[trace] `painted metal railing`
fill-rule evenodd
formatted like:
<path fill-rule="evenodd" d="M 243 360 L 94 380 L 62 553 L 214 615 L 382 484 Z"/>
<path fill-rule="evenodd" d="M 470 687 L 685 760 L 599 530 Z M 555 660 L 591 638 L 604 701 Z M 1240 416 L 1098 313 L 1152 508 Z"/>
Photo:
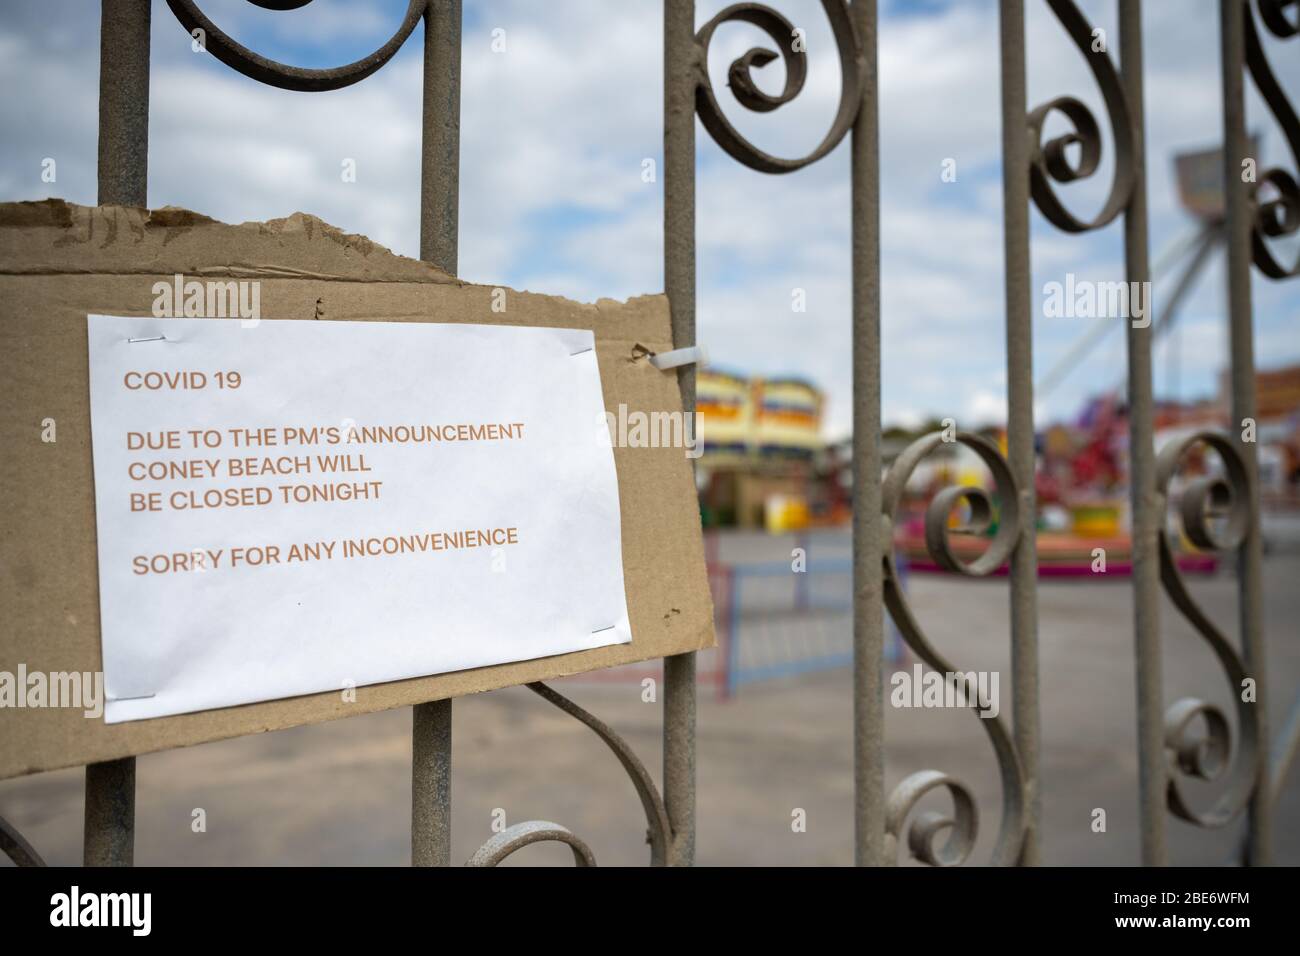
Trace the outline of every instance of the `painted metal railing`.
<path fill-rule="evenodd" d="M 1248 152 L 1242 95 L 1247 68 L 1300 164 L 1300 122 L 1267 65 L 1250 0 L 1220 0 L 1229 270 L 1233 432 L 1201 434 L 1155 455 L 1150 327 L 1131 322 L 1127 332 L 1142 861 L 1167 863 L 1165 827 L 1168 811 L 1202 826 L 1223 826 L 1248 811 L 1247 861 L 1268 863 L 1274 790 L 1300 742 L 1300 708 L 1280 741 L 1270 768 L 1261 591 L 1261 547 L 1256 447 L 1234 430 L 1256 415 L 1250 262 L 1272 280 L 1295 278 L 1300 266 L 1277 262 L 1268 240 L 1300 232 L 1300 189 L 1292 172 L 1270 168 L 1248 183 L 1240 173 Z M 941 441 L 938 433 L 918 440 L 881 476 L 879 135 L 876 0 L 821 0 L 839 55 L 842 89 L 837 113 L 823 141 L 803 158 L 774 157 L 748 142 L 725 117 L 707 70 L 708 45 L 721 24 L 744 21 L 766 32 L 777 49 L 753 48 L 729 66 L 728 86 L 743 108 L 773 112 L 799 95 L 808 67 L 793 24 L 769 5 L 737 2 L 696 31 L 694 0 L 664 0 L 664 275 L 676 347 L 695 344 L 695 117 L 728 155 L 756 170 L 779 175 L 817 162 L 850 135 L 854 472 L 853 540 L 855 859 L 860 865 L 893 863 L 902 842 L 924 863 L 964 863 L 976 842 L 977 806 L 967 786 L 937 770 L 915 772 L 885 795 L 882 666 L 886 606 L 913 652 L 938 671 L 954 670 L 920 628 L 902 592 L 891 548 L 893 515 L 909 473 Z M 945 488 L 927 512 L 927 549 L 948 570 L 982 576 L 1010 561 L 1013 720 L 981 719 L 1002 779 L 1001 822 L 991 861 L 1034 865 L 1040 858 L 1039 722 L 1029 204 L 1066 233 L 1088 232 L 1124 216 L 1126 280 L 1149 281 L 1140 0 L 1121 1 L 1119 68 L 1071 0 L 1045 0 L 1089 67 L 1103 97 L 1114 141 L 1115 171 L 1108 198 L 1095 219 L 1080 221 L 1061 202 L 1053 186 L 1094 175 L 1103 149 L 1100 125 L 1081 101 L 1065 95 L 1028 111 L 1025 88 L 1024 0 L 999 0 L 1006 300 L 1007 456 L 978 435 L 958 433 L 995 475 L 996 501 L 979 488 Z M 296 91 L 331 90 L 357 82 L 382 67 L 424 20 L 421 257 L 453 275 L 457 269 L 461 0 L 411 0 L 398 31 L 374 54 L 336 69 L 302 69 L 267 60 L 231 39 L 190 0 L 167 0 L 186 31 L 203 30 L 209 53 L 259 82 Z M 539 696 L 584 723 L 606 742 L 634 781 L 648 820 L 652 864 L 688 865 L 694 861 L 696 654 L 665 658 L 663 796 L 627 744 L 599 720 L 543 684 L 528 685 Z M 102 0 L 99 195 L 100 204 L 146 205 L 150 0 Z M 1240 583 L 1239 646 L 1215 628 L 1196 605 L 1175 566 L 1163 523 L 1171 479 L 1190 446 L 1205 446 L 1221 458 L 1227 478 L 1195 481 L 1180 500 L 1187 535 L 1199 547 L 1236 552 Z M 451 701 L 436 701 L 413 708 L 412 862 L 418 866 L 450 863 Z M 1159 615 L 1160 585 L 1217 654 L 1238 704 L 1235 757 L 1231 760 L 1228 721 L 1217 707 L 1190 698 L 1163 709 Z M 93 865 L 132 862 L 135 760 L 129 758 L 86 768 L 85 863 Z M 560 825 L 535 820 L 494 835 L 468 862 L 492 866 L 522 846 L 545 840 L 567 843 L 579 865 L 595 862 L 585 842 Z M 966 564 L 949 548 L 949 512 L 962 501 L 971 511 L 970 531 L 987 527 L 996 506 L 999 522 L 988 551 Z M 1183 797 L 1176 773 L 1210 779 L 1226 771 L 1229 783 L 1215 808 L 1198 814 Z M 1278 39 L 1296 37 L 1295 0 L 1254 0 L 1262 24 Z M 779 57 L 785 65 L 785 88 L 775 97 L 756 86 L 751 72 Z M 0 848 L 18 862 L 40 862 L 36 852 L 0 819 Z M 913 812 L 922 796 L 938 788 L 951 793 L 953 813 Z M 678 370 L 684 408 L 694 409 L 695 377 L 690 365 Z M 1053 112 L 1070 121 L 1071 131 L 1043 142 L 1044 123 Z M 310 0 L 250 0 L 260 6 L 288 11 Z M 1241 701 L 1244 681 L 1254 684 L 1254 702 Z"/>

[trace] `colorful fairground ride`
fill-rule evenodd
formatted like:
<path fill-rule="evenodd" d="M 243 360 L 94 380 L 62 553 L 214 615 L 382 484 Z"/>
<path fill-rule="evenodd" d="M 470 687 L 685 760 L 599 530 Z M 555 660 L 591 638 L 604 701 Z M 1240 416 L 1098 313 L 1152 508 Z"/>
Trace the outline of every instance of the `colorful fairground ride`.
<path fill-rule="evenodd" d="M 697 410 L 700 420 L 702 454 L 697 463 L 702 518 L 708 527 L 764 528 L 773 533 L 802 530 L 815 521 L 814 506 L 817 496 L 817 462 L 825 446 L 820 434 L 824 397 L 808 380 L 792 377 L 756 377 L 713 368 L 700 371 L 697 378 Z"/>

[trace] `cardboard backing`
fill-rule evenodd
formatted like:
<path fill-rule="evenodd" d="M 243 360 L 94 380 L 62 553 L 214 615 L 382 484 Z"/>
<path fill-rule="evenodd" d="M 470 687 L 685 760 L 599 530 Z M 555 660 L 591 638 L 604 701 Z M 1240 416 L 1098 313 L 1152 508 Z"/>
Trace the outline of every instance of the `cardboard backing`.
<path fill-rule="evenodd" d="M 88 387 L 86 314 L 151 316 L 154 283 L 174 277 L 261 280 L 261 320 L 463 322 L 591 329 L 595 334 L 606 407 L 611 412 L 681 412 L 676 374 L 652 368 L 647 354 L 672 348 L 668 304 L 662 295 L 583 304 L 556 297 L 506 290 L 506 312 L 492 312 L 494 287 L 469 284 L 302 213 L 265 223 L 223 224 L 187 210 L 81 206 L 52 200 L 0 205 L 0 482 L 0 672 L 100 671 L 101 653 Z M 354 704 L 334 692 L 109 726 L 77 709 L 0 708 L 0 779 L 378 711 L 711 647 L 715 637 L 691 464 L 681 448 L 615 448 L 621 507 L 625 584 L 634 638 L 630 644 L 358 688 Z M 45 419 L 54 419 L 57 441 L 41 440 Z"/>

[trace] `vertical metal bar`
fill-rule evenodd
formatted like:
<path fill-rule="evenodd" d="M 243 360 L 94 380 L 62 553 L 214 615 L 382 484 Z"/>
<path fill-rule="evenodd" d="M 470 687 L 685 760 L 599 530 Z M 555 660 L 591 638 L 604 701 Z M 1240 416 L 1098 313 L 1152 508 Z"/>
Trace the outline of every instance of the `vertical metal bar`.
<path fill-rule="evenodd" d="M 87 765 L 85 771 L 85 794 L 83 860 L 85 866 L 132 866 L 134 848 L 135 758 L 117 760 Z"/>
<path fill-rule="evenodd" d="M 452 702 L 448 699 L 416 705 L 412 708 L 412 795 L 411 858 L 413 866 L 449 866 L 451 858 L 451 832 L 450 811 Z"/>
<path fill-rule="evenodd" d="M 1161 642 L 1159 626 L 1160 578 L 1158 538 L 1164 511 L 1157 494 L 1151 349 L 1153 305 L 1151 301 L 1145 149 L 1144 91 L 1140 0 L 1120 3 L 1120 56 L 1121 78 L 1133 125 L 1134 190 L 1124 217 L 1126 274 L 1131 288 L 1142 288 L 1146 311 L 1142 328 L 1130 319 L 1127 323 L 1130 483 L 1132 514 L 1132 550 L 1139 772 L 1139 800 L 1142 863 L 1148 866 L 1166 865 L 1166 791 Z"/>
<path fill-rule="evenodd" d="M 865 56 L 864 90 L 851 135 L 852 331 L 853 395 L 853 564 L 854 798 L 855 861 L 858 866 L 885 864 L 883 680 L 884 611 L 882 549 L 889 544 L 883 537 L 881 507 L 881 471 L 878 88 L 877 79 L 877 6 L 875 0 L 854 0 L 851 10 Z"/>
<path fill-rule="evenodd" d="M 1006 307 L 1006 358 L 1008 389 L 1008 463 L 1019 487 L 1022 522 L 1018 541 L 1011 557 L 1011 617 L 1014 736 L 1027 787 L 1026 832 L 1019 863 L 1034 866 L 1039 862 L 1039 825 L 1042 805 L 1038 785 L 1039 702 L 1036 624 L 1036 596 L 1037 576 L 1031 296 L 1030 279 L 1029 178 L 1023 0 L 999 0 Z"/>
<path fill-rule="evenodd" d="M 443 0 L 429 4 L 425 10 L 420 256 L 453 276 L 458 270 L 459 147 L 462 0 Z M 451 859 L 451 797 L 452 701 L 444 700 L 415 705 L 412 717 L 412 794 L 411 857 L 413 866 L 448 866 Z"/>
<path fill-rule="evenodd" d="M 151 9 L 150 0 L 101 0 L 101 47 L 98 149 L 98 204 L 147 207 L 147 172 Z M 135 762 L 134 756 L 86 766 L 85 783 L 83 860 L 86 866 L 132 866 L 134 845 Z"/>
<path fill-rule="evenodd" d="M 450 275 L 456 275 L 458 268 L 458 233 L 460 138 L 460 105 L 462 0 L 439 0 L 427 6 L 424 16 L 424 58 L 420 259 L 430 262 Z"/>
<path fill-rule="evenodd" d="M 695 741 L 696 715 L 696 653 L 692 652 L 664 658 L 665 677 L 663 727 L 665 805 L 673 831 L 673 842 L 667 860 L 669 866 L 690 866 L 694 864 L 695 840 L 695 788 L 696 766 Z"/>
<path fill-rule="evenodd" d="M 1225 182 L 1232 404 L 1230 433 L 1241 436 L 1245 420 L 1256 421 L 1256 394 L 1251 280 L 1252 235 L 1252 198 L 1242 174 L 1244 160 L 1251 154 L 1245 127 L 1244 80 L 1245 35 L 1244 18 L 1248 12 L 1240 0 L 1221 0 L 1221 54 L 1225 141 L 1223 153 Z M 1262 563 L 1257 444 L 1240 440 L 1238 445 L 1248 478 L 1248 518 L 1246 534 L 1238 550 L 1239 616 L 1245 670 L 1255 680 L 1259 754 L 1269 754 L 1269 730 L 1264 641 L 1262 627 Z M 1248 861 L 1253 865 L 1266 865 L 1270 862 L 1271 810 L 1268 759 L 1258 760 L 1258 773 L 1249 808 Z"/>
<path fill-rule="evenodd" d="M 147 206 L 147 173 L 151 11 L 150 0 L 102 0 L 99 124 L 98 143 L 98 204 Z"/>
<path fill-rule="evenodd" d="M 696 257 L 695 252 L 695 96 L 698 73 L 703 68 L 695 39 L 695 0 L 664 0 L 664 288 L 669 301 L 674 347 L 681 348 L 695 344 Z M 696 654 L 690 653 L 664 658 L 665 677 L 663 723 L 664 799 L 674 836 L 667 859 L 670 865 L 691 865 L 694 861 L 695 821 Z M 683 366 L 678 371 L 683 408 L 693 422 L 695 403 L 695 366 Z"/>

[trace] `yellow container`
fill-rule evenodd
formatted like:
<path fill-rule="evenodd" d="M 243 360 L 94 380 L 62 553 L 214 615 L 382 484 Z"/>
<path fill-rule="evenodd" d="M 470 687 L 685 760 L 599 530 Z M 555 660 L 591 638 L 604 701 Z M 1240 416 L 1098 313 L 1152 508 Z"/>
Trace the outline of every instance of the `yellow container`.
<path fill-rule="evenodd" d="M 769 495 L 765 502 L 764 514 L 766 530 L 770 533 L 776 534 L 805 529 L 809 523 L 809 510 L 806 500 L 800 497 L 789 495 Z"/>
<path fill-rule="evenodd" d="M 1095 505 L 1079 505 L 1071 508 L 1073 532 L 1077 535 L 1091 537 L 1113 537 L 1118 535 L 1120 522 L 1120 508 L 1114 505 L 1097 504 Z"/>

